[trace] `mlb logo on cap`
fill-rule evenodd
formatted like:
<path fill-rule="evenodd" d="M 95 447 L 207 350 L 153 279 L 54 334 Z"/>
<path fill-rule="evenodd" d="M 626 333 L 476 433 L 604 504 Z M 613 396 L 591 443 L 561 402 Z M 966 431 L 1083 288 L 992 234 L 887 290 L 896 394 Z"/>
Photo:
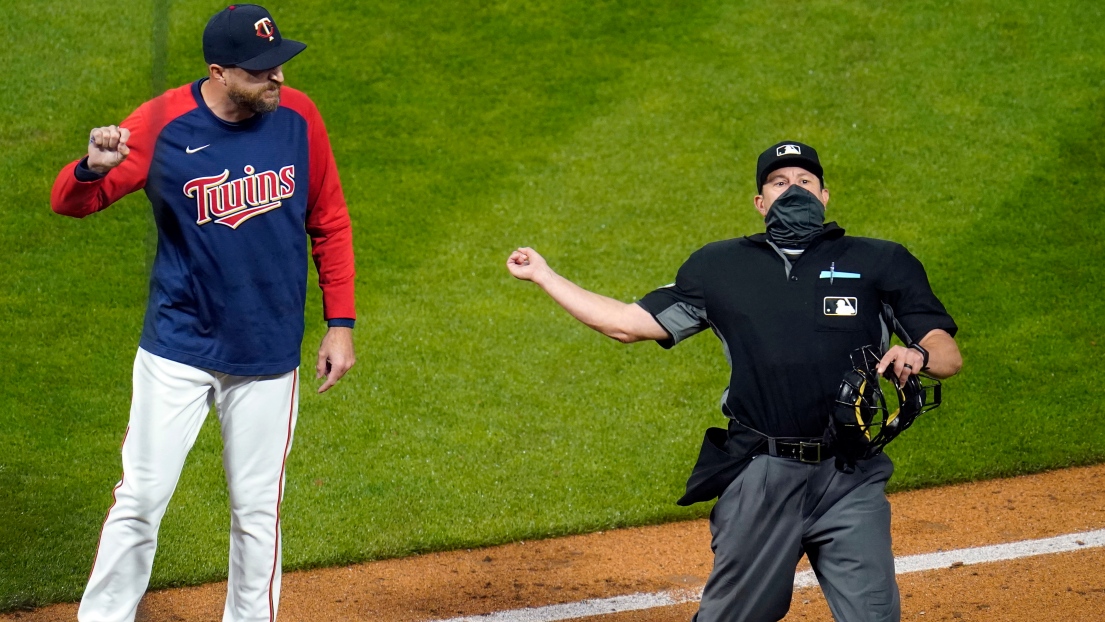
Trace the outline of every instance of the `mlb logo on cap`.
<path fill-rule="evenodd" d="M 803 143 L 795 141 L 782 141 L 770 147 L 761 153 L 757 161 L 757 187 L 762 191 L 767 177 L 771 172 L 780 168 L 798 166 L 816 175 L 824 185 L 824 172 L 815 149 Z"/>

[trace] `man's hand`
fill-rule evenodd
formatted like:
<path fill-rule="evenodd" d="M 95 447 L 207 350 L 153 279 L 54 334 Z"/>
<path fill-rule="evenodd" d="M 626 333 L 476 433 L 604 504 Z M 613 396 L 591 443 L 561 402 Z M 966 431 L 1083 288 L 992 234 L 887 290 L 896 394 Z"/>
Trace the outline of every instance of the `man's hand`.
<path fill-rule="evenodd" d="M 954 338 L 947 332 L 941 329 L 933 329 L 918 342 L 929 354 L 928 366 L 924 370 L 927 375 L 940 379 L 946 379 L 958 373 L 962 369 L 963 360 Z M 893 375 L 898 378 L 899 386 L 907 380 L 909 375 L 920 373 L 924 364 L 924 357 L 917 349 L 894 346 L 883 356 L 876 371 L 881 375 L 885 369 L 891 368 Z"/>
<path fill-rule="evenodd" d="M 535 281 L 550 270 L 547 263 L 543 257 L 531 248 L 520 248 L 512 253 L 507 260 L 507 267 L 512 276 L 521 280 Z"/>
<path fill-rule="evenodd" d="M 112 125 L 93 129 L 90 133 L 87 164 L 88 168 L 97 174 L 105 174 L 123 162 L 129 154 L 129 149 L 127 142 L 131 136 L 128 129 Z"/>
<path fill-rule="evenodd" d="M 876 371 L 881 376 L 887 369 L 891 369 L 892 376 L 896 377 L 898 386 L 903 386 L 910 375 L 919 374 L 924 364 L 924 357 L 917 349 L 896 345 L 889 349 L 880 361 Z"/>
<path fill-rule="evenodd" d="M 352 333 L 354 329 L 343 327 L 330 327 L 324 337 L 320 346 L 316 368 L 316 379 L 326 378 L 326 380 L 318 390 L 320 394 L 328 390 L 342 378 L 355 363 L 355 359 Z"/>
<path fill-rule="evenodd" d="M 512 252 L 507 261 L 507 268 L 514 277 L 536 283 L 556 302 L 576 319 L 600 333 L 624 343 L 646 340 L 668 339 L 668 333 L 650 314 L 637 304 L 627 304 L 586 290 L 557 274 L 550 268 L 543 257 L 531 248 L 524 247 Z"/>

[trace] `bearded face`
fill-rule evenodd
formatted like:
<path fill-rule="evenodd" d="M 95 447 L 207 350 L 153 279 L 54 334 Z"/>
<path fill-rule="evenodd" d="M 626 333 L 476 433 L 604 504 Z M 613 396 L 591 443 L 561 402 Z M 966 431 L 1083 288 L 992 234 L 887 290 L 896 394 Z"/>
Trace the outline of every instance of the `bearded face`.
<path fill-rule="evenodd" d="M 234 82 L 227 85 L 227 97 L 239 107 L 247 109 L 256 114 L 261 114 L 275 111 L 279 107 L 281 83 L 270 80 L 265 83 L 257 85 Z"/>

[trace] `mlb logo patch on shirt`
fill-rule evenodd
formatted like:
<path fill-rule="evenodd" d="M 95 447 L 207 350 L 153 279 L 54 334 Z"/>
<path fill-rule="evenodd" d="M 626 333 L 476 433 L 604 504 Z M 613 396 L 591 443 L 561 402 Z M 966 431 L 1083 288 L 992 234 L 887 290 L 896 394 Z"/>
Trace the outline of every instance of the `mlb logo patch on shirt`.
<path fill-rule="evenodd" d="M 825 297 L 823 307 L 825 316 L 855 316 L 858 312 L 857 297 Z"/>

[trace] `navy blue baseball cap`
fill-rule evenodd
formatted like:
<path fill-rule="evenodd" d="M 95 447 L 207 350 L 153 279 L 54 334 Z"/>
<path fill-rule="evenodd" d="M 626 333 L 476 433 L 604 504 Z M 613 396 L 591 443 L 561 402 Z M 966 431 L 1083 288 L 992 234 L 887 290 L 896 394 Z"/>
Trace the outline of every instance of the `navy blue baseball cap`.
<path fill-rule="evenodd" d="M 209 64 L 217 64 L 225 67 L 234 66 L 253 71 L 269 69 L 283 64 L 306 48 L 304 43 L 283 38 L 270 13 L 263 7 L 251 4 L 229 5 L 210 19 L 203 33 L 203 49 L 205 61 Z"/>
<path fill-rule="evenodd" d="M 824 186 L 823 169 L 816 152 L 812 147 L 796 141 L 783 141 L 767 149 L 759 156 L 757 164 L 757 187 L 761 191 L 770 173 L 781 168 L 795 166 L 800 167 L 816 175 Z"/>

